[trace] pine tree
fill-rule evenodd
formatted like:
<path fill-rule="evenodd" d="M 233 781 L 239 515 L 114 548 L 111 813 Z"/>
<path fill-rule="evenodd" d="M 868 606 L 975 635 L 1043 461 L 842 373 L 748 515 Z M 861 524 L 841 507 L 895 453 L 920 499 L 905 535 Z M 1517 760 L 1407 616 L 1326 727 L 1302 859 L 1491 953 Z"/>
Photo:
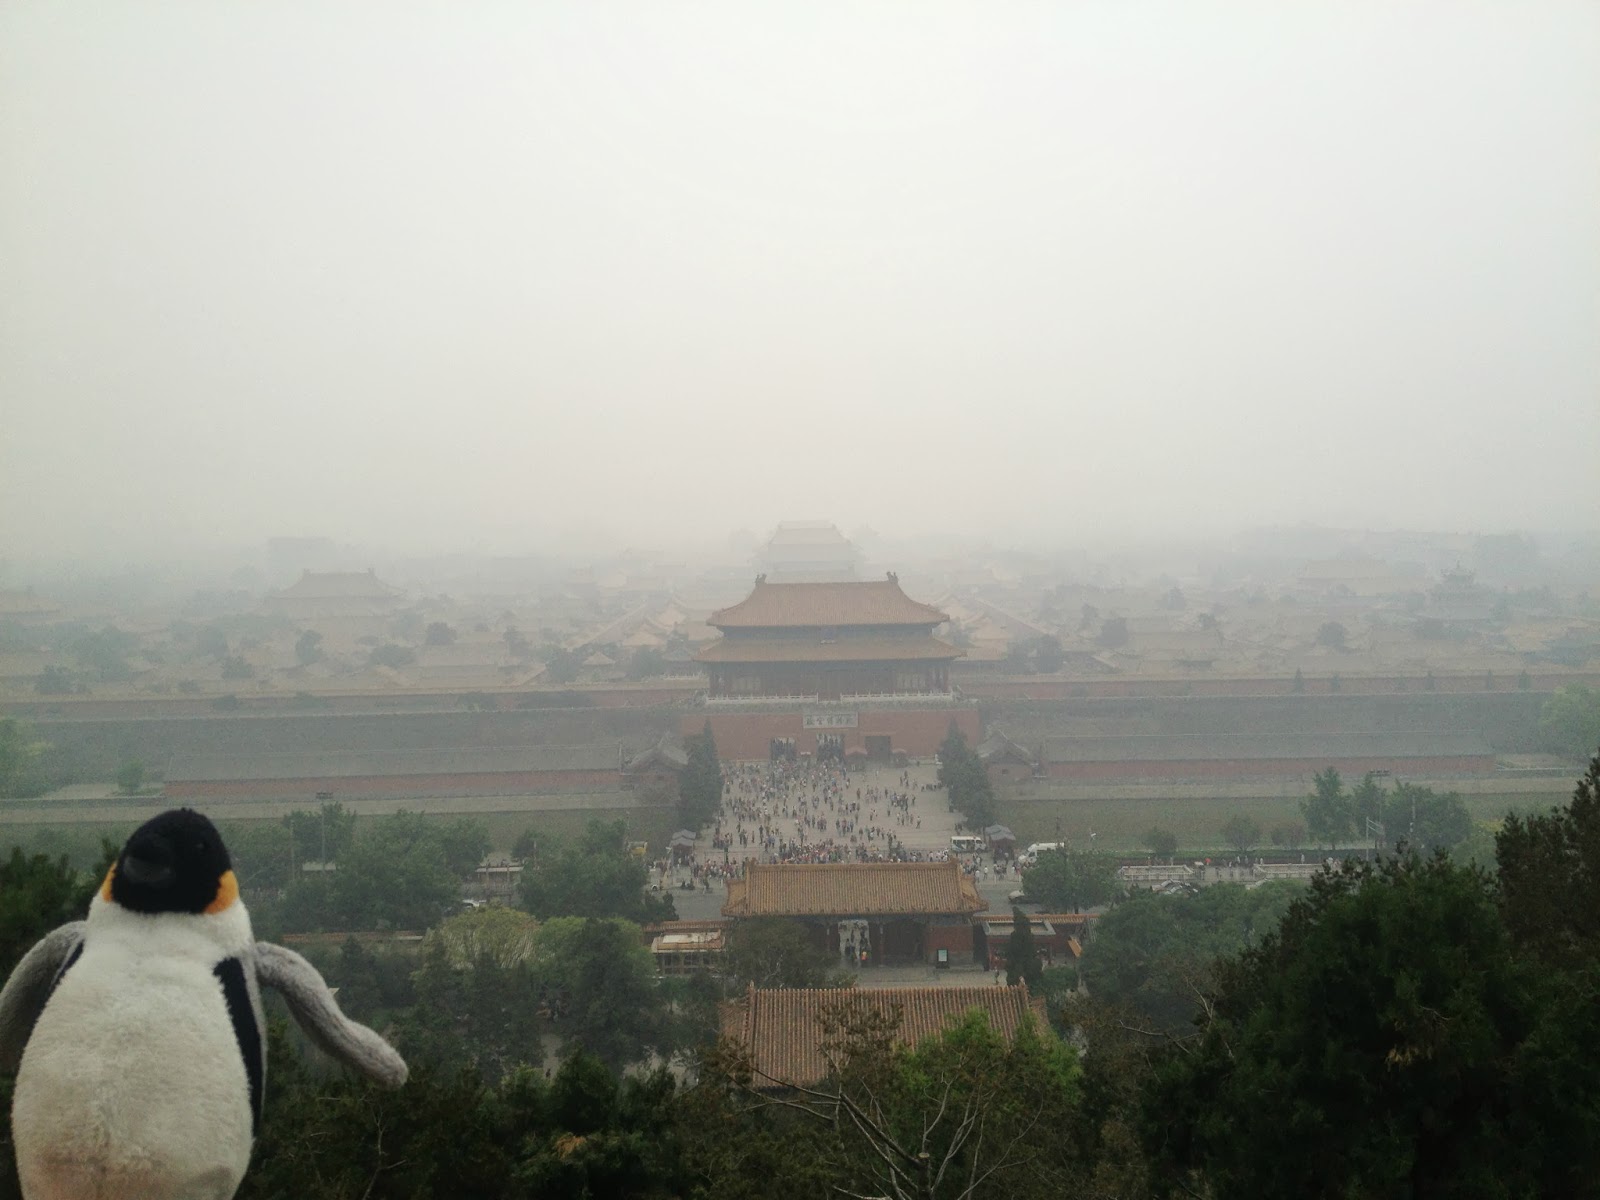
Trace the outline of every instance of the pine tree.
<path fill-rule="evenodd" d="M 687 738 L 688 761 L 680 776 L 679 791 L 679 807 L 685 827 L 698 830 L 714 819 L 720 805 L 723 785 L 720 764 L 717 754 L 711 725 L 708 719 L 702 733 Z"/>
<path fill-rule="evenodd" d="M 1006 946 L 1006 981 L 1010 987 L 1020 982 L 1026 982 L 1032 990 L 1043 991 L 1043 970 L 1028 916 L 1014 906 L 1012 932 Z"/>

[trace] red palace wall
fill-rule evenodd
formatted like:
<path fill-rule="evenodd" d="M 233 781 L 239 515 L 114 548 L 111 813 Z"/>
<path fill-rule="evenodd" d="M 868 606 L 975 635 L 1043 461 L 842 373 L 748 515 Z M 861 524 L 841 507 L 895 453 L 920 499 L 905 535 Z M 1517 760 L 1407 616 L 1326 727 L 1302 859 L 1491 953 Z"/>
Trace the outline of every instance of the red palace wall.
<path fill-rule="evenodd" d="M 1084 698 L 1136 697 L 1293 695 L 1293 677 L 1277 676 L 1242 677 L 1195 674 L 1171 678 L 1126 676 L 1092 677 L 1065 679 L 1030 677 L 1000 678 L 958 678 L 961 693 L 970 698 L 1013 700 L 1060 700 Z M 1303 682 L 1306 695 L 1344 694 L 1348 695 L 1507 692 L 1523 691 L 1517 673 L 1437 673 L 1430 688 L 1426 675 L 1343 676 L 1336 687 L 1331 675 L 1304 675 Z M 1530 672 L 1525 689 L 1545 693 L 1568 685 L 1600 686 L 1600 673 L 1589 671 L 1564 672 Z"/>
<path fill-rule="evenodd" d="M 210 781 L 175 781 L 165 784 L 165 794 L 171 798 L 227 798 L 277 796 L 313 796 L 320 791 L 333 792 L 336 797 L 377 796 L 426 796 L 431 797 L 512 795 L 593 787 L 609 789 L 618 786 L 623 776 L 616 770 L 357 777 Z"/>
<path fill-rule="evenodd" d="M 1050 763 L 1046 768 L 1049 778 L 1088 782 L 1105 782 L 1135 780 L 1176 781 L 1214 779 L 1233 780 L 1262 777 L 1308 776 L 1332 766 L 1344 776 L 1358 778 L 1368 771 L 1387 769 L 1403 776 L 1489 774 L 1496 769 L 1493 755 L 1477 756 L 1448 756 L 1394 760 L 1370 759 L 1320 759 L 1312 760 L 1258 759 L 1151 762 L 1147 761 L 1125 761 Z"/>
<path fill-rule="evenodd" d="M 950 963 L 964 965 L 973 962 L 974 948 L 973 926 L 969 923 L 942 925 L 930 923 L 924 926 L 923 942 L 926 962 L 937 963 L 937 949 L 947 949 Z"/>
<path fill-rule="evenodd" d="M 773 738 L 792 738 L 799 754 L 815 753 L 819 734 L 838 734 L 843 740 L 844 750 L 867 749 L 866 737 L 889 735 L 891 752 L 926 758 L 935 754 L 954 720 L 972 746 L 981 739 L 981 722 L 977 708 L 942 708 L 917 710 L 905 709 L 860 710 L 856 728 L 805 729 L 801 712 L 702 712 L 683 716 L 679 730 L 686 736 L 698 734 L 710 720 L 719 758 L 726 760 L 768 760 Z"/>

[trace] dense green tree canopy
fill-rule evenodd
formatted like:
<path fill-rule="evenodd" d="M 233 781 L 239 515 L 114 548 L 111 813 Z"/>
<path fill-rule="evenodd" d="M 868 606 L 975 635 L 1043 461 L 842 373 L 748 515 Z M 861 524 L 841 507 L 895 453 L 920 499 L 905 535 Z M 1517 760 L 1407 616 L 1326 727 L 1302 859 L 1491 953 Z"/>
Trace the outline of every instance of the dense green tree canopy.
<path fill-rule="evenodd" d="M 1053 912 L 1074 912 L 1083 911 L 1111 900 L 1124 890 L 1117 876 L 1118 861 L 1109 855 L 1079 851 L 1057 850 L 1040 854 L 1036 863 L 1025 871 L 1024 889 L 1030 900 Z"/>
<path fill-rule="evenodd" d="M 1495 840 L 1502 910 L 1514 942 L 1528 954 L 1547 963 L 1569 968 L 1600 963 L 1600 758 L 1593 758 L 1569 805 L 1537 816 L 1509 815 Z"/>
<path fill-rule="evenodd" d="M 1201 1010 L 1200 999 L 1214 981 L 1213 964 L 1219 956 L 1234 954 L 1256 943 L 1272 930 L 1304 886 L 1281 880 L 1248 889 L 1238 884 L 1216 884 L 1191 895 L 1162 895 L 1146 891 L 1135 892 L 1097 920 L 1093 936 L 1085 946 L 1081 972 L 1090 995 L 1107 1004 L 1125 1008 L 1138 1018 L 1140 1027 L 1167 1034 L 1187 1031 Z"/>
<path fill-rule="evenodd" d="M 564 916 L 619 917 L 640 923 L 673 918 L 673 905 L 669 895 L 653 896 L 645 892 L 649 873 L 644 863 L 627 852 L 625 823 L 592 820 L 576 843 L 543 844 L 538 861 L 526 864 L 520 886 L 524 907 L 541 919 Z"/>
<path fill-rule="evenodd" d="M 984 765 L 975 750 L 969 747 L 964 733 L 952 722 L 939 751 L 938 783 L 947 790 L 949 800 L 954 809 L 962 814 L 967 828 L 976 831 L 994 823 L 996 818 L 993 788 Z"/>
<path fill-rule="evenodd" d="M 1540 715 L 1539 732 L 1544 748 L 1553 753 L 1580 756 L 1592 755 L 1600 745 L 1600 690 L 1578 685 L 1570 685 L 1560 689 L 1544 705 Z"/>
<path fill-rule="evenodd" d="M 4 978 L 32 945 L 52 929 L 85 913 L 96 881 L 73 870 L 65 856 L 53 859 L 44 855 L 25 855 L 20 847 L 13 847 L 8 859 L 0 860 L 0 981 Z"/>
<path fill-rule="evenodd" d="M 740 984 L 752 984 L 759 988 L 813 988 L 829 986 L 834 982 L 837 960 L 819 947 L 799 922 L 779 917 L 739 920 L 729 932 L 723 967 L 730 979 Z"/>
<path fill-rule="evenodd" d="M 1243 855 L 1258 845 L 1261 839 L 1261 829 L 1259 824 L 1249 816 L 1235 815 L 1226 821 L 1220 831 L 1225 843 Z"/>
<path fill-rule="evenodd" d="M 17 798 L 37 795 L 45 790 L 45 783 L 37 770 L 37 762 L 47 745 L 36 737 L 30 725 L 15 718 L 0 718 L 0 798 Z"/>
<path fill-rule="evenodd" d="M 1600 1033 L 1600 1009 L 1562 990 L 1516 955 L 1484 877 L 1440 859 L 1405 857 L 1358 864 L 1314 881 L 1308 896 L 1294 903 L 1278 931 L 1220 968 L 1219 985 L 1208 994 L 1212 1017 L 1193 1052 L 1172 1055 L 1146 1094 L 1147 1137 L 1170 1181 L 1214 1195 L 1350 1197 L 1578 1195 L 1591 1188 L 1594 1147 L 1600 1144 L 1600 1082 L 1588 1059 Z"/>
<path fill-rule="evenodd" d="M 571 1042 L 616 1069 L 636 1061 L 652 1050 L 669 1050 L 669 1027 L 658 996 L 659 986 L 649 951 L 644 947 L 638 927 L 624 920 L 591 918 L 554 918 L 539 931 L 533 966 L 550 998 L 556 1029 Z"/>
<path fill-rule="evenodd" d="M 1178 846 L 1178 840 L 1175 834 L 1169 830 L 1161 827 L 1152 827 L 1141 840 L 1141 844 L 1150 850 L 1154 857 L 1171 859 L 1176 853 Z"/>
<path fill-rule="evenodd" d="M 428 929 L 458 907 L 463 881 L 470 876 L 488 849 L 488 837 L 482 823 L 468 819 L 445 821 L 405 812 L 368 820 L 330 872 L 292 875 L 280 912 L 285 930 L 343 930 Z"/>
<path fill-rule="evenodd" d="M 1335 847 L 1348 840 L 1352 831 L 1353 817 L 1350 796 L 1346 793 L 1339 773 L 1333 766 L 1314 775 L 1314 791 L 1300 803 L 1308 835 L 1315 844 Z"/>

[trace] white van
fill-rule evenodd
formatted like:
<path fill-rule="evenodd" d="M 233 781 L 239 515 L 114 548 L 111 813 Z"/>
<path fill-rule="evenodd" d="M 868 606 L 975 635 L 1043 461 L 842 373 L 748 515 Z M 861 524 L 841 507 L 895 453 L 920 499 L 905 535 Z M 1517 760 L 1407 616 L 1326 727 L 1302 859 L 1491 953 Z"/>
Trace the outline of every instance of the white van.
<path fill-rule="evenodd" d="M 981 853 L 987 849 L 987 844 L 984 838 L 971 835 L 953 835 L 950 840 L 951 852 L 960 854 L 973 853 Z"/>
<path fill-rule="evenodd" d="M 1055 842 L 1030 844 L 1019 857 L 1021 862 L 1030 866 L 1034 865 L 1041 853 L 1066 849 L 1065 843 Z"/>

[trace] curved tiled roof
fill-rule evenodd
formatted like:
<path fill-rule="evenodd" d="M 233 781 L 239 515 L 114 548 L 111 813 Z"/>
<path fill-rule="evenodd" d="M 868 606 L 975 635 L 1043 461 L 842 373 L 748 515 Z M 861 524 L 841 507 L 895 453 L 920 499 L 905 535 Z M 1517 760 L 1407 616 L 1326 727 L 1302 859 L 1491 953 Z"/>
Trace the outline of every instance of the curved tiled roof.
<path fill-rule="evenodd" d="M 739 603 L 711 614 L 707 623 L 720 628 L 757 628 L 907 625 L 931 626 L 948 621 L 947 615 L 934 607 L 909 599 L 901 589 L 897 577 L 891 575 L 882 581 L 815 583 L 771 583 L 759 576 L 750 595 Z"/>
<path fill-rule="evenodd" d="M 1041 1032 L 1048 1027 L 1043 999 L 1030 997 L 1025 983 L 1007 987 L 919 987 L 858 989 L 750 989 L 742 999 L 723 1006 L 721 1013 L 722 1035 L 739 1043 L 751 1058 L 757 1087 L 808 1086 L 823 1081 L 832 1071 L 824 1046 L 835 1024 L 853 1009 L 900 1014 L 894 1040 L 910 1046 L 945 1032 L 974 1008 L 982 1012 L 992 1027 L 1010 1042 L 1028 1016 L 1034 1017 Z"/>
<path fill-rule="evenodd" d="M 938 863 L 747 864 L 744 879 L 729 879 L 723 913 L 728 916 L 869 916 L 957 914 L 984 911 L 988 906 L 954 860 Z"/>
<path fill-rule="evenodd" d="M 696 656 L 696 661 L 710 663 L 857 662 L 950 661 L 963 656 L 963 651 L 931 636 L 907 637 L 845 637 L 829 641 L 788 638 L 770 639 L 749 637 L 725 638 L 701 650 Z"/>

